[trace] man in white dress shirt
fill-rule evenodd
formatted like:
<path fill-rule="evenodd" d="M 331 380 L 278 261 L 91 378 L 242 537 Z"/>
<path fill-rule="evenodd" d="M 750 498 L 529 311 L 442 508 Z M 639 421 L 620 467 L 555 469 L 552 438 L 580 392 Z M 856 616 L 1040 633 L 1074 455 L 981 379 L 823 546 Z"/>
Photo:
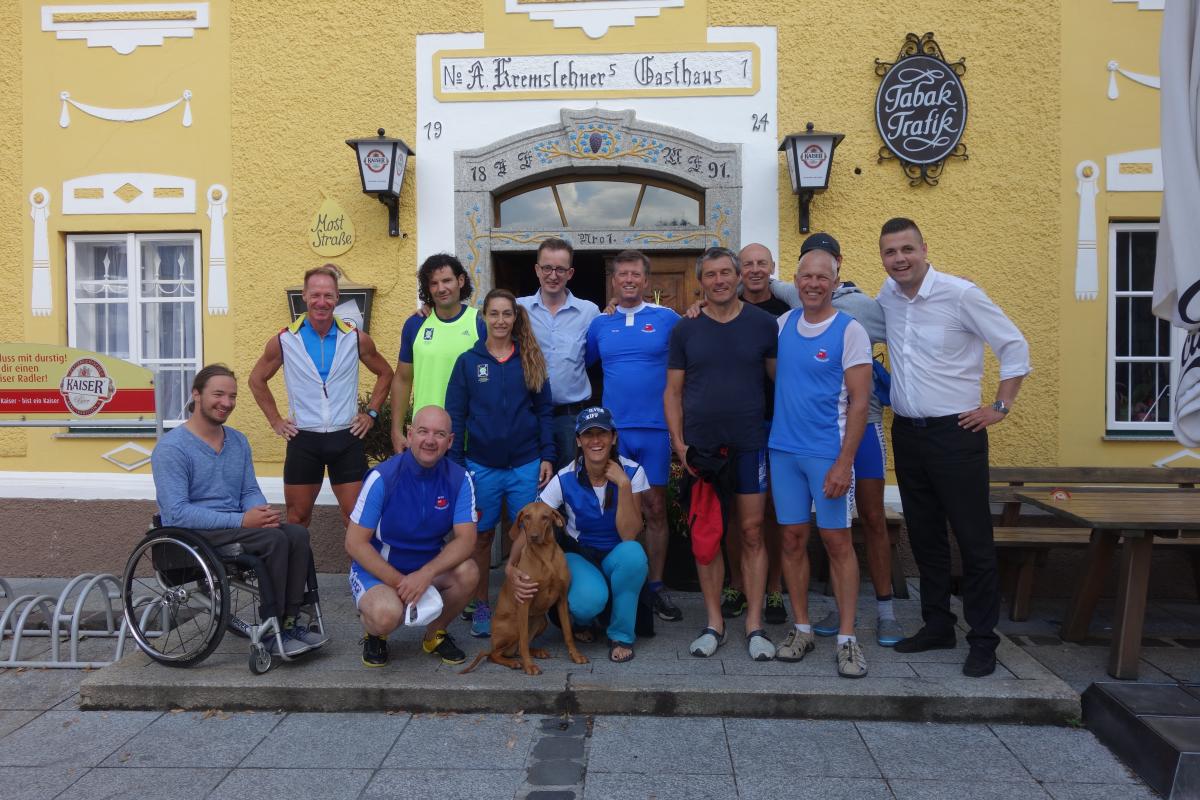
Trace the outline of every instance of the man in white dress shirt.
<path fill-rule="evenodd" d="M 962 554 L 964 611 L 970 648 L 962 674 L 978 678 L 994 672 L 999 610 L 998 574 L 990 513 L 987 427 L 1003 420 L 1015 402 L 1023 377 L 1030 372 L 1029 347 L 1019 330 L 979 287 L 967 280 L 936 271 L 927 260 L 927 247 L 915 222 L 897 217 L 885 223 L 880 236 L 881 259 L 888 276 L 878 298 L 885 315 L 888 348 L 892 369 L 891 399 L 895 416 L 892 429 L 895 466 L 907 528 L 920 575 L 923 628 L 896 645 L 897 652 L 910 653 L 955 647 L 955 615 L 950 611 L 951 561 L 946 522 L 950 524 Z M 1000 381 L 994 402 L 983 406 L 980 401 L 984 343 L 993 349 L 1000 363 Z"/>

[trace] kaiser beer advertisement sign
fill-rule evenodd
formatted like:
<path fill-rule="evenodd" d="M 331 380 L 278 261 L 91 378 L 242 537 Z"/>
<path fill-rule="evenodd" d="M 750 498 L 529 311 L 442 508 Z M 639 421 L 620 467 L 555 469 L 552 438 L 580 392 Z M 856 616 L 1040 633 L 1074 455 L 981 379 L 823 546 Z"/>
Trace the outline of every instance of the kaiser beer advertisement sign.
<path fill-rule="evenodd" d="M 62 420 L 64 424 L 81 419 L 153 419 L 155 415 L 155 394 L 152 371 L 125 361 L 93 352 L 63 346 L 21 343 L 0 343 L 0 420 L 17 420 L 43 422 Z"/>

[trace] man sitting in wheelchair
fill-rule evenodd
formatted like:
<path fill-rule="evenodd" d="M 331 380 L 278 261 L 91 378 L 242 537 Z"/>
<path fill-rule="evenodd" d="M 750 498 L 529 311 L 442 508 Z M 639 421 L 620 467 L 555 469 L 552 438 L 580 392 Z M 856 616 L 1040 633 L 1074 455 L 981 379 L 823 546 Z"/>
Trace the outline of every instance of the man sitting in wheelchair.
<path fill-rule="evenodd" d="M 211 364 L 198 371 L 193 382 L 189 419 L 163 436 L 152 453 L 152 468 L 162 526 L 192 529 L 215 548 L 234 543 L 264 562 L 266 575 L 259 575 L 260 584 L 268 581 L 272 591 L 263 593 L 263 617 L 277 617 L 281 633 L 278 642 L 273 636 L 261 642 L 271 651 L 280 651 L 289 658 L 327 643 L 325 634 L 293 624 L 303 602 L 311 557 L 308 531 L 299 525 L 282 522 L 280 513 L 268 505 L 256 481 L 250 447 L 244 434 L 224 424 L 236 406 L 237 382 L 234 373 L 222 364 Z"/>

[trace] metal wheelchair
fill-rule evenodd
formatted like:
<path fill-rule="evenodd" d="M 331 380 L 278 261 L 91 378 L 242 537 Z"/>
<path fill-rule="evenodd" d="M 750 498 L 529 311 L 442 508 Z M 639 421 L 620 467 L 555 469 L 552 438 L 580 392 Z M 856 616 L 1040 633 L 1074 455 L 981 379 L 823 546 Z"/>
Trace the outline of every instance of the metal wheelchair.
<path fill-rule="evenodd" d="M 237 543 L 214 548 L 199 533 L 179 527 L 162 527 L 156 514 L 153 527 L 129 556 L 121 583 L 121 594 L 125 624 L 140 650 L 156 662 L 173 667 L 190 667 L 204 661 L 218 646 L 227 630 L 249 641 L 249 669 L 255 674 L 265 674 L 278 659 L 291 662 L 305 653 L 286 654 L 283 649 L 279 619 L 263 614 L 263 608 L 275 608 L 276 587 L 271 586 L 261 559 L 247 552 Z M 314 562 L 310 551 L 307 583 L 297 624 L 324 635 Z"/>

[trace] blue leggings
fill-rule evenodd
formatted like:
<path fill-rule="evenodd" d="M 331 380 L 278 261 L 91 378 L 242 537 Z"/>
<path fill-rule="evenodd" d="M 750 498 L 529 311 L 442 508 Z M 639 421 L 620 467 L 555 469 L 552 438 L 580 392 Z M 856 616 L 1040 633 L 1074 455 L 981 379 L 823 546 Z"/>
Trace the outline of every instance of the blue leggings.
<path fill-rule="evenodd" d="M 609 639 L 629 645 L 635 641 L 635 626 L 638 596 L 648 574 L 648 559 L 642 547 L 636 540 L 619 542 L 605 557 L 599 569 L 582 556 L 574 553 L 567 553 L 566 558 L 572 581 L 568 593 L 568 606 L 574 624 L 590 625 L 608 604 L 610 588 L 612 593 L 612 609 L 607 634 Z"/>

